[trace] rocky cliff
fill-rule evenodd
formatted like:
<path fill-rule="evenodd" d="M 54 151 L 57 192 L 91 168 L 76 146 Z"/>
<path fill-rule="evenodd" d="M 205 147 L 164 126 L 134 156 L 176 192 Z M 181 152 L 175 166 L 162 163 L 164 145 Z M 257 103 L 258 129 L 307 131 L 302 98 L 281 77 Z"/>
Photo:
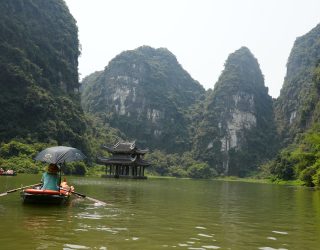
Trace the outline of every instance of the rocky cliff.
<path fill-rule="evenodd" d="M 143 46 L 133 50 L 124 52 L 114 58 L 104 70 L 89 76 L 83 80 L 82 105 L 85 111 L 101 116 L 114 127 L 119 129 L 126 134 L 128 138 L 137 139 L 141 146 L 146 146 L 155 149 L 162 149 L 171 152 L 182 152 L 190 147 L 188 131 L 188 123 L 186 112 L 205 92 L 202 86 L 187 73 L 178 62 L 176 58 L 171 52 L 164 48 L 156 49 L 147 46 Z"/>
<path fill-rule="evenodd" d="M 207 161 L 219 172 L 228 175 L 244 175 L 257 168 L 258 164 L 272 155 L 274 151 L 275 141 L 275 126 L 273 120 L 273 114 L 272 99 L 268 94 L 268 90 L 265 86 L 263 77 L 257 61 L 252 54 L 247 48 L 243 47 L 228 57 L 223 71 L 214 89 L 205 102 L 203 116 L 195 126 L 194 149 L 196 155 L 201 159 Z"/>
<path fill-rule="evenodd" d="M 285 145 L 293 140 L 296 135 L 306 130 L 311 126 L 314 115 L 314 110 L 318 101 L 318 88 L 315 83 L 315 73 L 320 61 L 320 25 L 317 25 L 316 27 L 306 34 L 296 39 L 288 60 L 287 67 L 287 72 L 280 95 L 275 104 L 277 125 Z"/>
<path fill-rule="evenodd" d="M 78 73 L 78 65 L 79 45 L 76 24 L 63 0 L 48 0 L 44 1 L 22 0 L 13 0 L 11 1 L 0 1 L 0 134 L 0 141 L 7 141 L 13 138 L 20 138 L 32 141 L 50 142 L 54 141 L 60 144 L 70 144 L 84 146 L 83 135 L 86 128 L 84 117 L 80 104 Z"/>

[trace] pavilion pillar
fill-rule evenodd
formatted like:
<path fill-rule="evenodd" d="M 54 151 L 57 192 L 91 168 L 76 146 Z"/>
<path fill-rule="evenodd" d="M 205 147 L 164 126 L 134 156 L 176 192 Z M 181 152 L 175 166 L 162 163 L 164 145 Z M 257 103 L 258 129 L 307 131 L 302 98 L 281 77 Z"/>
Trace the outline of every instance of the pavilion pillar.
<path fill-rule="evenodd" d="M 139 166 L 139 174 L 140 178 L 142 174 L 142 168 L 143 167 Z"/>

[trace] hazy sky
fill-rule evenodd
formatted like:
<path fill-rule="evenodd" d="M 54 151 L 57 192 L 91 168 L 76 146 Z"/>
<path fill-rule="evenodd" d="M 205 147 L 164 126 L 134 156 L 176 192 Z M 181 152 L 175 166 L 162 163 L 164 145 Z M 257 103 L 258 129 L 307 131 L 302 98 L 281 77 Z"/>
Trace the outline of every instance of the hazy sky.
<path fill-rule="evenodd" d="M 248 47 L 258 60 L 262 71 L 265 77 L 265 84 L 269 89 L 269 94 L 274 97 L 278 97 L 286 71 L 286 63 L 296 37 L 303 35 L 320 23 L 320 0 L 65 0 L 72 14 L 77 21 L 82 52 L 79 62 L 80 77 L 82 78 L 95 71 L 104 69 L 108 64 L 110 60 L 123 51 L 131 50 L 143 45 L 148 45 L 155 48 L 164 47 L 171 51 L 183 67 L 194 79 L 199 81 L 206 89 L 213 88 L 223 68 L 228 55 L 243 46 Z"/>

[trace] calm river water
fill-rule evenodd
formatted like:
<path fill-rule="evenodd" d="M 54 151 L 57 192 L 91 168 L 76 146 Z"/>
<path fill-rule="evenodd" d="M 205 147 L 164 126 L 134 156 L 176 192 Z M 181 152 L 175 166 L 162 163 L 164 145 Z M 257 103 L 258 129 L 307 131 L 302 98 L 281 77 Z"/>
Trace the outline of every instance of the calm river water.
<path fill-rule="evenodd" d="M 22 205 L 18 192 L 0 197 L 0 249 L 99 249 L 103 250 L 122 249 L 138 250 L 159 249 L 240 249 L 259 249 L 263 250 L 284 249 L 296 250 L 320 249 L 320 192 L 304 188 L 277 185 L 204 180 L 164 179 L 132 180 L 120 180 L 96 178 L 69 177 L 68 181 L 76 187 L 76 191 L 111 204 L 104 207 L 85 199 L 74 198 L 68 206 L 40 206 Z M 38 182 L 41 177 L 36 175 L 19 175 L 15 177 L 0 177 L 0 192 Z"/>

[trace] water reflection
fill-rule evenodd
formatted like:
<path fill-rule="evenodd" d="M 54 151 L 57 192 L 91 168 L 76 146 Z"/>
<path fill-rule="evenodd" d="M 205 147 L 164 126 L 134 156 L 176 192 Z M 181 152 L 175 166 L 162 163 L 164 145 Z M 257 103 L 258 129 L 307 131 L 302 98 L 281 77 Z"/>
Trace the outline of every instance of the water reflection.
<path fill-rule="evenodd" d="M 33 249 L 88 249 L 129 250 L 174 248 L 185 249 L 230 249 L 243 250 L 252 249 L 271 250 L 288 249 L 292 250 L 309 249 L 318 249 L 320 230 L 320 192 L 307 189 L 272 185 L 199 180 L 163 180 L 152 179 L 145 181 L 115 180 L 71 177 L 69 181 L 76 186 L 78 191 L 100 200 L 111 202 L 113 206 L 98 206 L 86 199 L 75 199 L 67 206 L 54 207 L 36 206 L 23 206 L 19 200 L 18 195 L 3 197 L 0 204 L 0 243 L 1 249 Z M 27 183 L 35 183 L 31 178 Z M 14 188 L 18 184 L 11 184 Z"/>

